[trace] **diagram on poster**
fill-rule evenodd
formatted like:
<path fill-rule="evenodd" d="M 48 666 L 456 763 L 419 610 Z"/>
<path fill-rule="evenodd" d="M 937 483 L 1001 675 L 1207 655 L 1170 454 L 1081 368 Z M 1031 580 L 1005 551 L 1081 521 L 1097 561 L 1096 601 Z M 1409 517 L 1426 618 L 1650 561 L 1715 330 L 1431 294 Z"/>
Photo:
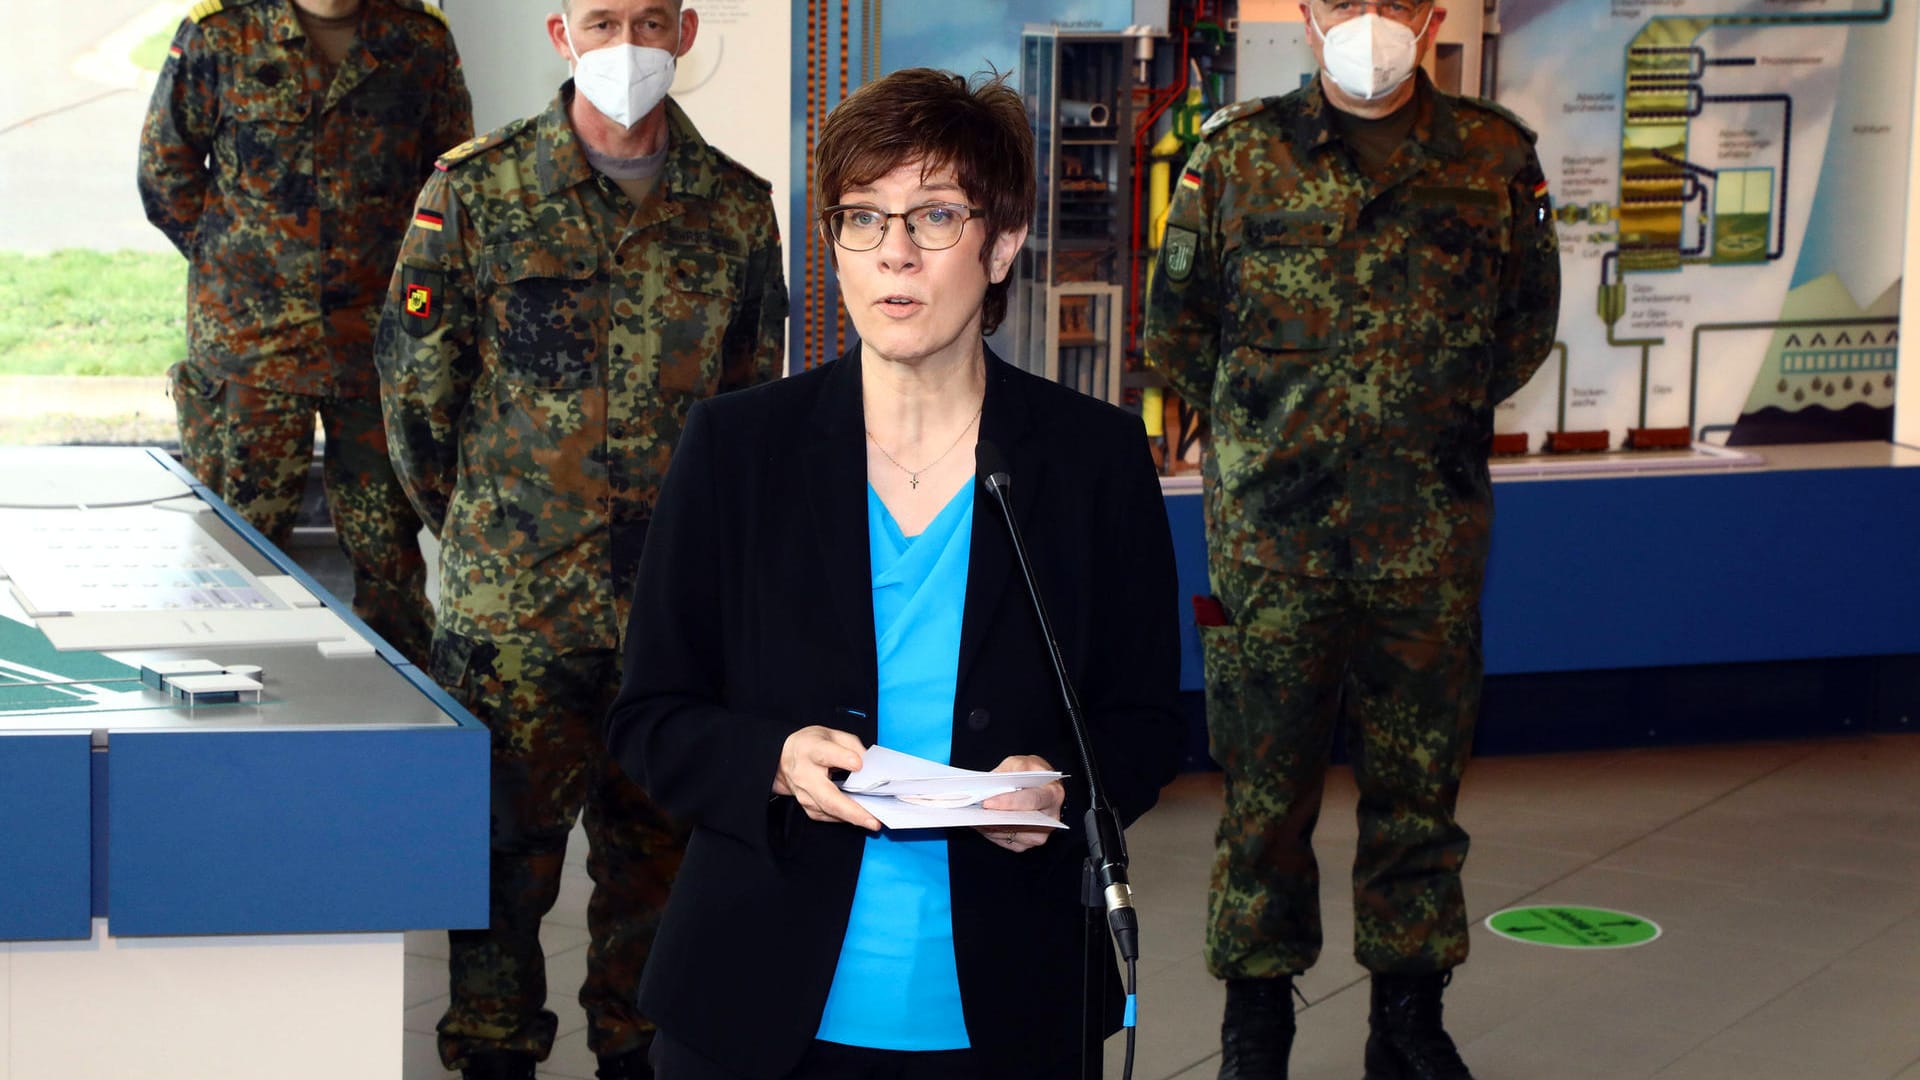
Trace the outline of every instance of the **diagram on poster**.
<path fill-rule="evenodd" d="M 1729 445 L 1891 438 L 1914 65 L 1914 3 L 1889 0 L 1503 0 L 1499 7 L 1496 99 L 1534 125 L 1557 216 L 1564 278 L 1559 342 L 1535 380 L 1499 409 L 1497 429 L 1538 449 L 1686 446 L 1696 438 Z"/>

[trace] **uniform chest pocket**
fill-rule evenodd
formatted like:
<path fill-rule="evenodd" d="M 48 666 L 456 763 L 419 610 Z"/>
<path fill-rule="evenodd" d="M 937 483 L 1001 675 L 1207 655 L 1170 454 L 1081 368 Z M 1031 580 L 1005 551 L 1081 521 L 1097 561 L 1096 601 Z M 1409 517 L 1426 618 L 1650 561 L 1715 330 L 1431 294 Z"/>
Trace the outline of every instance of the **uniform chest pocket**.
<path fill-rule="evenodd" d="M 483 256 L 485 268 L 482 280 L 490 283 L 487 319 L 481 334 L 491 340 L 501 379 L 517 386 L 544 389 L 579 389 L 601 385 L 607 323 L 606 282 L 599 272 L 598 252 L 585 244 L 548 240 L 515 242 L 488 247 Z"/>
<path fill-rule="evenodd" d="M 241 57 L 230 72 L 233 83 L 223 95 L 223 109 L 232 117 L 243 122 L 299 121 L 307 116 L 312 107 L 301 64 L 270 48 Z"/>
<path fill-rule="evenodd" d="M 347 98 L 343 106 L 360 119 L 384 126 L 391 125 L 397 127 L 404 125 L 413 131 L 423 127 L 428 101 L 426 95 L 417 89 L 383 84 L 356 88 Z"/>
<path fill-rule="evenodd" d="M 1296 211 L 1245 219 L 1242 244 L 1230 264 L 1228 290 L 1233 299 L 1235 344 L 1267 350 L 1309 350 L 1335 348 L 1344 341 L 1344 290 L 1351 277 L 1350 256 L 1339 244 L 1344 233 L 1344 218 L 1333 212 Z"/>
<path fill-rule="evenodd" d="M 224 108 L 225 137 L 215 139 L 213 151 L 216 176 L 223 189 L 246 198 L 275 200 L 289 198 L 311 169 L 311 150 L 301 135 L 312 106 L 295 74 L 276 62 L 247 67 L 242 76 L 242 90 L 231 95 Z"/>
<path fill-rule="evenodd" d="M 665 286 L 661 299 L 661 349 L 658 361 L 658 386 L 663 390 L 704 396 L 716 392 L 723 367 L 723 343 L 741 287 L 741 261 L 717 251 L 672 246 L 665 253 Z"/>
<path fill-rule="evenodd" d="M 369 198 L 404 201 L 410 205 L 424 181 L 428 162 L 424 146 L 428 97 L 410 88 L 383 86 L 357 88 L 342 105 L 367 137 L 345 148 L 350 160 L 351 178 Z"/>
<path fill-rule="evenodd" d="M 1429 313 L 1429 335 L 1448 345 L 1465 347 L 1482 343 L 1490 338 L 1499 303 L 1503 263 L 1511 233 L 1504 192 L 1470 188 L 1437 188 L 1412 190 L 1412 310 Z"/>

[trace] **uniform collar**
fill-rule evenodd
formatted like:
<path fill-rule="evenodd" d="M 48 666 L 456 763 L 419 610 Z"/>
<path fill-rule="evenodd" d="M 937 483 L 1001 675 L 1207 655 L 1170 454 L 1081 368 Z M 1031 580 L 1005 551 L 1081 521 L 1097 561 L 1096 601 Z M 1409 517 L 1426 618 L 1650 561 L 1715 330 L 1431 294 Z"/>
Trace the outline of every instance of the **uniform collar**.
<path fill-rule="evenodd" d="M 269 19 L 269 26 L 272 40 L 280 44 L 284 44 L 305 38 L 306 34 L 293 7 L 293 0 L 279 0 L 273 6 Z"/>
<path fill-rule="evenodd" d="M 269 25 L 272 41 L 283 44 L 304 38 L 306 33 L 294 8 L 294 0 L 278 0 L 270 6 Z M 361 34 L 365 35 L 371 27 L 387 24 L 391 20 L 368 20 L 363 18 L 359 24 Z M 361 12 L 375 5 L 375 0 L 362 0 Z"/>
<path fill-rule="evenodd" d="M 1457 158 L 1464 149 L 1454 99 L 1437 88 L 1423 69 L 1417 69 L 1414 76 L 1416 83 L 1415 96 L 1417 115 L 1410 137 L 1434 157 Z M 1313 152 L 1338 140 L 1332 114 L 1334 108 L 1326 99 L 1322 85 L 1325 75 L 1318 75 L 1302 93 L 1300 106 L 1294 120 L 1294 143 Z"/>
<path fill-rule="evenodd" d="M 573 186 L 591 181 L 596 174 L 569 119 L 568 109 L 576 89 L 570 78 L 550 105 L 536 120 L 538 150 L 536 175 L 542 197 L 547 197 Z M 711 199 L 717 187 L 716 165 L 706 143 L 678 103 L 670 97 L 665 100 L 670 146 L 661 174 L 661 189 L 675 196 Z"/>
<path fill-rule="evenodd" d="M 362 0 L 362 10 L 365 14 L 358 25 L 357 40 L 359 47 L 363 49 L 377 62 L 404 62 L 418 46 L 421 33 L 379 0 Z"/>

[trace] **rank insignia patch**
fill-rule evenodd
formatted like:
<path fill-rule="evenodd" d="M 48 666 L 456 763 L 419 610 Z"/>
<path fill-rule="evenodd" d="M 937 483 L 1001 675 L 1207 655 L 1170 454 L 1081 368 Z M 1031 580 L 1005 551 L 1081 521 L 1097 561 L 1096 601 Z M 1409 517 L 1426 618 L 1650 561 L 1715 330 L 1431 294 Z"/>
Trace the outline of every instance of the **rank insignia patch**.
<path fill-rule="evenodd" d="M 440 171 L 447 171 L 452 166 L 460 163 L 486 147 L 494 145 L 500 141 L 498 133 L 477 136 L 459 144 L 441 155 L 435 162 L 435 167 Z"/>

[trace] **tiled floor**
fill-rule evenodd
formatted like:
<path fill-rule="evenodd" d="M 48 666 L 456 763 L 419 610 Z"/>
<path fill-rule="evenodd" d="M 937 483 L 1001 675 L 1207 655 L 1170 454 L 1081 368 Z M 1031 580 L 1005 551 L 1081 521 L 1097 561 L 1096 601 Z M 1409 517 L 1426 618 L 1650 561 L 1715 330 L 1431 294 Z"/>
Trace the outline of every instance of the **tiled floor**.
<path fill-rule="evenodd" d="M 1447 995 L 1447 1022 L 1479 1080 L 1920 1080 L 1920 735 L 1828 741 L 1491 759 L 1475 762 L 1464 788 L 1461 817 L 1475 839 L 1466 872 L 1474 952 Z M 1200 953 L 1212 832 L 1222 802 L 1217 774 L 1182 776 L 1128 836 L 1143 930 L 1137 1079 L 1210 1080 L 1217 1074 L 1221 985 L 1205 972 Z M 1342 770 L 1331 779 L 1318 844 L 1323 864 L 1327 955 L 1300 983 L 1306 998 L 1291 1070 L 1295 1080 L 1356 1080 L 1361 1074 L 1369 986 L 1350 956 L 1352 920 L 1343 874 L 1355 837 L 1352 779 Z M 594 1070 L 574 992 L 583 976 L 586 949 L 584 844 L 576 830 L 562 891 L 543 934 L 561 1037 L 541 1076 L 585 1080 Z M 1480 924 L 1489 914 L 1522 903 L 1612 907 L 1656 920 L 1665 933 L 1645 947 L 1615 951 L 1570 951 L 1523 945 L 1495 936 Z M 444 934 L 414 934 L 407 938 L 405 1080 L 443 1080 L 430 1033 L 446 1001 Z M 294 550 L 332 590 L 351 591 L 336 557 L 323 547 Z M 1117 1042 L 1110 1046 L 1108 1076 L 1120 1076 Z"/>
<path fill-rule="evenodd" d="M 1479 1080 L 1920 1080 L 1920 736 L 1486 760 L 1475 763 L 1463 794 L 1462 819 L 1476 839 L 1466 871 L 1475 950 L 1447 996 L 1447 1021 Z M 1128 836 L 1143 930 L 1137 1079 L 1210 1080 L 1216 1073 L 1222 988 L 1204 971 L 1200 951 L 1211 833 L 1221 804 L 1218 775 L 1182 776 Z M 1350 955 L 1352 921 L 1342 873 L 1355 837 L 1351 777 L 1342 770 L 1331 781 L 1318 844 L 1326 870 L 1327 956 L 1300 984 L 1307 998 L 1291 1069 L 1295 1080 L 1355 1080 L 1360 1074 L 1369 987 Z M 1582 904 L 1629 911 L 1660 922 L 1664 936 L 1642 948 L 1575 952 L 1524 945 L 1496 937 L 1479 924 L 1489 914 L 1520 903 Z M 591 1078 L 581 1014 L 571 995 L 584 970 L 586 880 L 577 832 L 562 893 L 544 935 L 562 1036 L 542 1077 Z M 406 1080 L 442 1080 L 430 1031 L 445 1001 L 444 936 L 419 933 L 408 938 Z M 1110 1048 L 1108 1076 L 1120 1075 L 1117 1044 Z"/>

